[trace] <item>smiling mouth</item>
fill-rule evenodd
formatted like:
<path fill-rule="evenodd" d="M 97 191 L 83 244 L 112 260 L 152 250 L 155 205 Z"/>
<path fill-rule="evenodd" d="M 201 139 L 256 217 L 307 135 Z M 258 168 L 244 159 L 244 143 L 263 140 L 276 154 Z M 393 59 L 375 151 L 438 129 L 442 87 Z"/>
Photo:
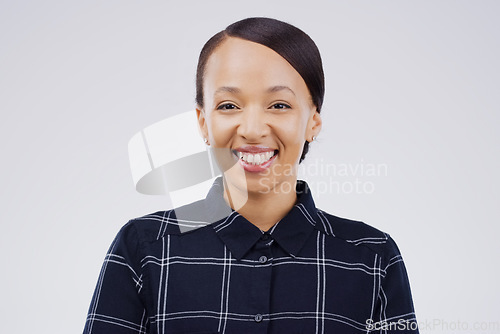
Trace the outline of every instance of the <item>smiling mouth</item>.
<path fill-rule="evenodd" d="M 233 154 L 240 160 L 241 160 L 247 164 L 259 166 L 264 164 L 270 160 L 277 154 L 278 154 L 278 150 L 264 152 L 262 153 L 255 153 L 241 152 L 236 150 L 232 150 Z"/>

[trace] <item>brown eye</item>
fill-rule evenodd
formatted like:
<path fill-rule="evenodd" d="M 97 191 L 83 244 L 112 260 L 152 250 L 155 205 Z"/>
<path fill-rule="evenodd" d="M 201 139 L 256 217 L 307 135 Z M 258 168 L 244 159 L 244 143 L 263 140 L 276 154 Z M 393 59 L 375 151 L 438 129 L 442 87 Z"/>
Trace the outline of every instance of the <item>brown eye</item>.
<path fill-rule="evenodd" d="M 229 103 L 224 103 L 226 104 L 223 104 L 217 107 L 217 110 L 233 110 L 238 108 L 233 104 Z"/>
<path fill-rule="evenodd" d="M 272 106 L 273 109 L 283 109 L 292 108 L 289 105 L 282 103 L 277 103 Z"/>

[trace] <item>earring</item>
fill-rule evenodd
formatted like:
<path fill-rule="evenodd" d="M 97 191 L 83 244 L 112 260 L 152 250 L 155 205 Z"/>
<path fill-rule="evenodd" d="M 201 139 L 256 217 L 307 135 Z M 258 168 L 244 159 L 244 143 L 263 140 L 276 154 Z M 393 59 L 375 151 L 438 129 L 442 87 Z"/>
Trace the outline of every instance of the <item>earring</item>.
<path fill-rule="evenodd" d="M 208 139 L 207 138 L 203 138 L 205 144 L 209 143 L 208 142 Z"/>
<path fill-rule="evenodd" d="M 312 139 L 312 141 L 315 141 L 316 140 L 316 136 L 313 136 Z"/>

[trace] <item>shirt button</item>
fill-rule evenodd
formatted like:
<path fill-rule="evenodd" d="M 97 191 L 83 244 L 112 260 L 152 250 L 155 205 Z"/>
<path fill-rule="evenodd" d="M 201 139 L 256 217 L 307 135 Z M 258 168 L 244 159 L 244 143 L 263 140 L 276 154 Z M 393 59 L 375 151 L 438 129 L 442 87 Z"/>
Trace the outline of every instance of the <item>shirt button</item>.
<path fill-rule="evenodd" d="M 266 263 L 268 259 L 267 258 L 266 256 L 262 256 L 259 258 L 259 262 L 262 264 Z"/>
<path fill-rule="evenodd" d="M 254 320 L 257 322 L 261 322 L 263 318 L 264 317 L 260 314 L 258 314 L 254 316 Z"/>
<path fill-rule="evenodd" d="M 267 241 L 269 238 L 270 237 L 269 234 L 265 233 L 264 233 L 261 238 L 263 241 Z"/>

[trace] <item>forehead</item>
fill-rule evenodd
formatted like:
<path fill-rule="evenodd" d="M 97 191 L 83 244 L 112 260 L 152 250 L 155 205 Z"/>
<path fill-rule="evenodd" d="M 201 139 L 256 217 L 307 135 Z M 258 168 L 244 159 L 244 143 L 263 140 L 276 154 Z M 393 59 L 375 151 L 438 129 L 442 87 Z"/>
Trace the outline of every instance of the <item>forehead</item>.
<path fill-rule="evenodd" d="M 218 46 L 210 56 L 205 69 L 204 82 L 205 89 L 210 90 L 215 90 L 221 86 L 231 86 L 238 87 L 242 89 L 266 89 L 272 86 L 289 86 L 293 89 L 299 92 L 307 92 L 307 87 L 304 81 L 298 72 L 281 56 L 273 50 L 263 45 L 239 38 L 229 37 Z"/>

